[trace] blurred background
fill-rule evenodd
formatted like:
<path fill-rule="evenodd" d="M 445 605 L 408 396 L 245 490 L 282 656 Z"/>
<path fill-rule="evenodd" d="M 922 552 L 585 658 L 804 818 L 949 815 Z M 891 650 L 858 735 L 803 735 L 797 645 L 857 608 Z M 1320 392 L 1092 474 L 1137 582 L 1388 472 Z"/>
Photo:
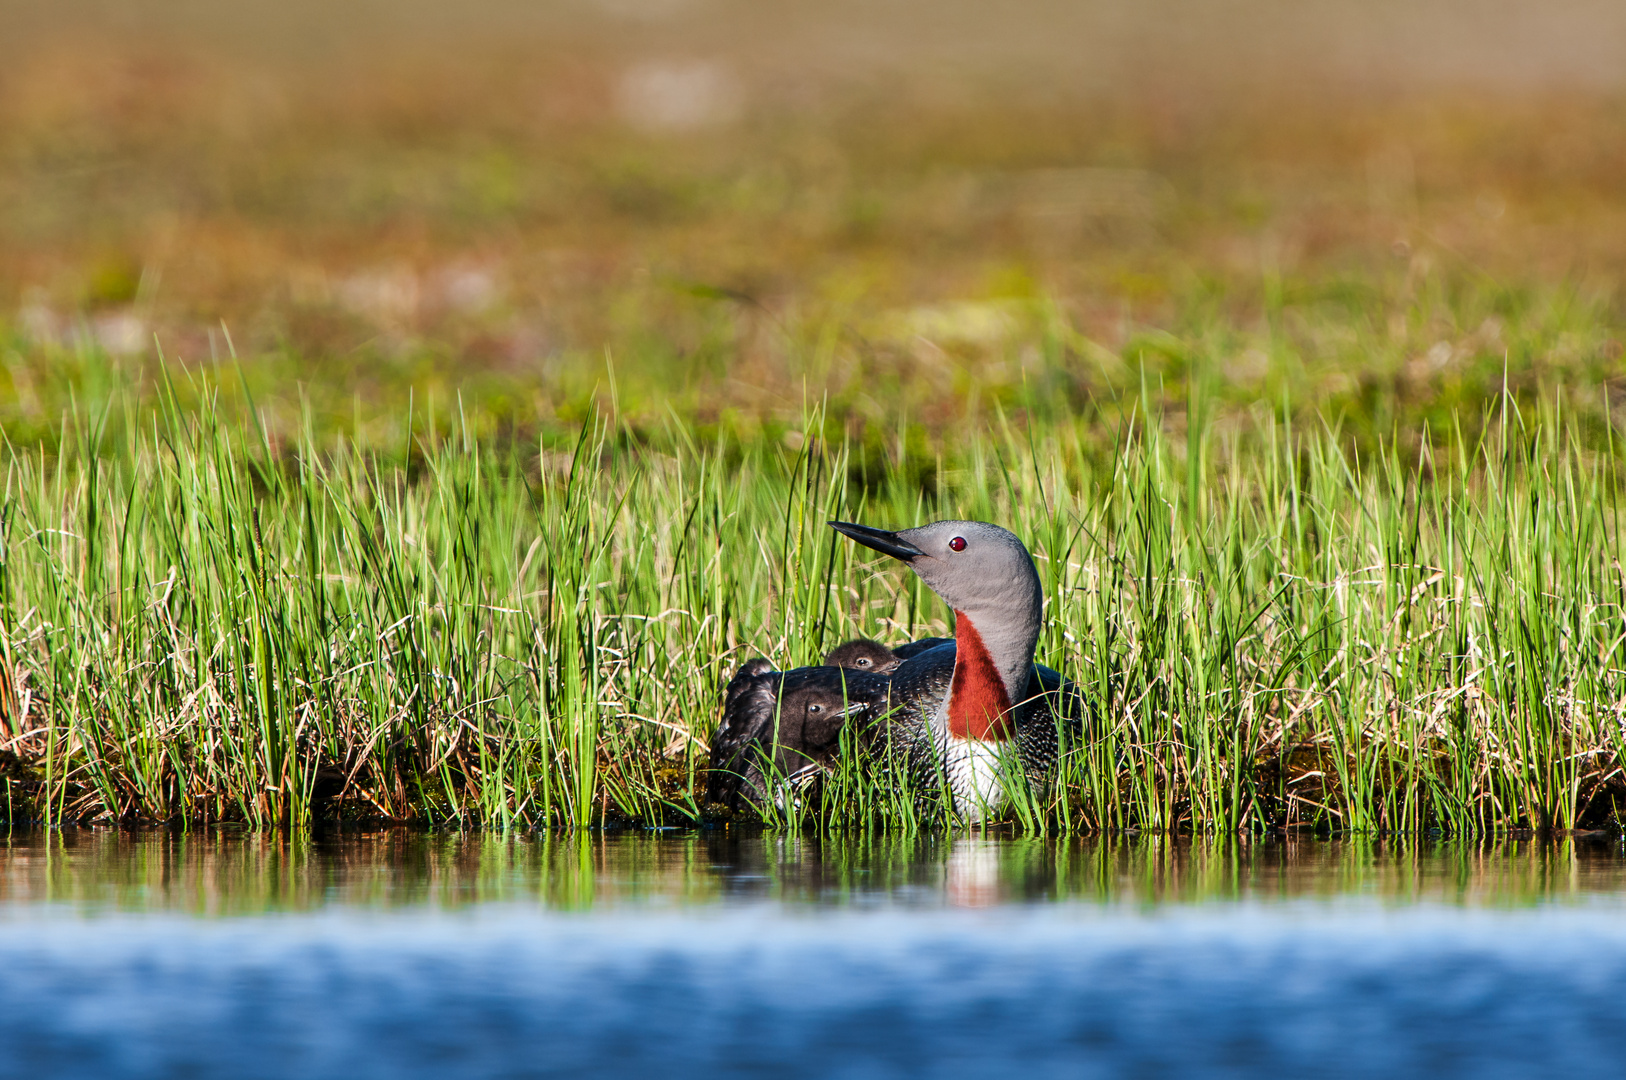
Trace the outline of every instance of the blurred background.
<path fill-rule="evenodd" d="M 277 0 L 0 0 L 0 423 L 13 447 L 53 444 L 68 407 L 151 386 L 160 365 L 230 364 L 274 432 L 311 421 L 387 441 L 407 407 L 463 414 L 485 434 L 532 438 L 612 407 L 633 431 L 655 431 L 675 417 L 703 431 L 765 431 L 794 443 L 805 408 L 822 399 L 851 436 L 941 447 L 964 420 L 1063 415 L 1110 425 L 1128 400 L 1157 396 L 1175 419 L 1199 384 L 1223 415 L 1261 407 L 1314 411 L 1363 439 L 1435 437 L 1508 386 L 1519 395 L 1571 387 L 1603 419 L 1622 362 L 1620 281 L 1626 266 L 1626 5 L 1608 0 L 1102 0 L 745 2 L 741 0 Z"/>

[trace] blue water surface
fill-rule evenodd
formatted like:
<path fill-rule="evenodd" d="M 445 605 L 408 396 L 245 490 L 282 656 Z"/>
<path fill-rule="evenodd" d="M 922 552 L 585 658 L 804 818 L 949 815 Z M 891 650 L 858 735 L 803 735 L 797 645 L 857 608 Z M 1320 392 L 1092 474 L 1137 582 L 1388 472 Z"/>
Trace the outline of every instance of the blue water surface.
<path fill-rule="evenodd" d="M 593 897 L 488 887 L 489 898 L 447 889 L 373 891 L 360 900 L 346 872 L 312 893 L 272 891 L 256 911 L 212 910 L 199 896 L 221 886 L 192 856 L 126 876 L 113 899 L 55 868 L 57 895 L 18 883 L 53 879 L 14 871 L 0 914 L 0 1075 L 24 1077 L 1048 1077 L 1141 1076 L 1507 1077 L 1615 1074 L 1626 1060 L 1626 888 L 1611 888 L 1619 853 L 1585 859 L 1586 889 L 1553 853 L 1493 853 L 1469 864 L 1357 852 L 1367 869 L 1343 888 L 1263 887 L 1272 870 L 1244 864 L 1208 896 L 1154 884 L 1131 859 L 1095 877 L 1129 883 L 1048 897 L 1030 859 L 982 841 L 983 868 L 952 845 L 920 864 L 848 857 L 809 892 L 794 883 L 809 861 L 762 858 L 712 893 L 664 868 L 658 842 L 643 874 L 671 886 L 626 891 L 639 872 L 598 858 Z M 688 848 L 689 876 L 724 882 L 741 865 L 696 859 Z M 1149 858 L 1171 876 L 1194 874 L 1190 853 Z M 529 880 L 552 864 L 543 858 L 512 877 Z M 359 876 L 397 872 L 369 861 Z"/>

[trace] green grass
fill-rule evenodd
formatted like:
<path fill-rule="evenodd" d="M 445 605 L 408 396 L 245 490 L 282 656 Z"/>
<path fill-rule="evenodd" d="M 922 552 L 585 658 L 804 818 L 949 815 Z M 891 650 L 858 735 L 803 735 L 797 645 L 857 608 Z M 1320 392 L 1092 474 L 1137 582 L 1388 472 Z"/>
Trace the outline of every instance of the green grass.
<path fill-rule="evenodd" d="M 373 36 L 324 60 L 267 52 L 257 61 L 123 32 L 105 39 L 42 37 L 0 81 L 0 813 L 8 821 L 236 820 L 268 828 L 334 818 L 516 826 L 689 820 L 722 684 L 752 654 L 805 664 L 842 638 L 946 632 L 943 607 L 898 565 L 872 559 L 822 526 L 828 516 L 895 525 L 961 515 L 1006 523 L 1032 544 L 1052 599 L 1040 657 L 1084 686 L 1095 720 L 1052 787 L 1011 793 L 1010 823 L 1026 833 L 1100 830 L 1470 832 L 1621 825 L 1621 587 L 1618 550 L 1626 110 L 1610 88 L 1463 94 L 1445 83 L 1358 91 L 1287 76 L 1106 80 L 1102 95 L 1064 93 L 1031 71 L 941 94 L 937 69 L 770 92 L 758 50 L 710 57 L 740 75 L 746 110 L 734 124 L 685 133 L 636 131 L 611 91 L 646 47 L 624 33 L 406 49 Z M 820 828 L 926 832 L 944 824 L 855 745 L 812 815 Z"/>
<path fill-rule="evenodd" d="M 523 440 L 492 437 L 475 402 L 401 403 L 389 426 L 263 425 L 230 366 L 214 377 L 173 369 L 148 388 L 129 380 L 67 410 L 53 439 L 10 447 L 5 463 L 0 604 L 8 671 L 0 751 L 9 820 L 227 821 L 300 828 L 318 816 L 509 828 L 691 820 L 723 683 L 748 656 L 802 665 L 851 635 L 893 640 L 948 630 L 942 606 L 897 564 L 872 560 L 823 525 L 831 517 L 898 526 L 954 515 L 1005 523 L 1033 548 L 1049 598 L 1039 657 L 1082 685 L 1096 719 L 1052 787 L 1015 798 L 1008 820 L 1027 832 L 1114 830 L 1418 832 L 1618 827 L 1626 799 L 1626 609 L 1619 531 L 1620 458 L 1603 393 L 1516 371 L 1518 389 L 1411 427 L 1353 439 L 1325 412 L 1227 399 L 1215 356 L 1197 335 L 1183 341 L 1179 396 L 1147 365 L 1111 399 L 987 417 L 934 442 L 899 418 L 894 440 L 864 445 L 816 407 L 793 426 L 800 443 L 767 428 L 700 427 L 676 416 L 640 424 L 609 412 Z M 817 826 L 916 829 L 944 823 L 878 786 L 854 759 L 812 816 Z"/>

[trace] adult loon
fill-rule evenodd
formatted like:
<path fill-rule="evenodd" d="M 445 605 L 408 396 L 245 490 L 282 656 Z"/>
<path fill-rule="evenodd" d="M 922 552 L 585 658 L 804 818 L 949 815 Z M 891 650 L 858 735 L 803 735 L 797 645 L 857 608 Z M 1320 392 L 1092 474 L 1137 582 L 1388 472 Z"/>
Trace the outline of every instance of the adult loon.
<path fill-rule="evenodd" d="M 955 637 L 911 643 L 891 650 L 902 662 L 883 676 L 826 665 L 773 673 L 765 660 L 752 660 L 731 683 L 713 753 L 713 788 L 734 800 L 763 798 L 762 768 L 768 761 L 805 762 L 800 775 L 808 779 L 833 758 L 842 726 L 859 722 L 861 738 L 872 743 L 881 737 L 903 756 L 922 791 L 946 786 L 958 814 L 979 821 L 1000 807 L 1010 766 L 1018 766 L 1029 782 L 1042 782 L 1053 771 L 1061 739 L 1080 728 L 1083 710 L 1078 688 L 1032 662 L 1042 614 L 1042 589 L 1030 555 L 1015 534 L 987 522 L 947 521 L 895 532 L 835 521 L 830 526 L 860 543 L 906 562 L 955 612 Z M 808 743 L 802 712 L 816 700 L 824 717 L 840 714 L 832 729 L 815 723 L 820 741 Z M 831 656 L 840 661 L 845 645 Z"/>

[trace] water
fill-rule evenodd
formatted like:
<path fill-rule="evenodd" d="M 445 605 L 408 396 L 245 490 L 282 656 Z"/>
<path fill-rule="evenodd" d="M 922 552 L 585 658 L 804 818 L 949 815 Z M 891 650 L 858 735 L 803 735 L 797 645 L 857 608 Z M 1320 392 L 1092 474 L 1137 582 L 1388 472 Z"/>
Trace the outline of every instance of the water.
<path fill-rule="evenodd" d="M 1626 1057 L 1626 855 L 1619 840 L 1385 845 L 1379 843 L 803 839 L 708 832 L 550 839 L 384 833 L 307 841 L 235 835 L 81 833 L 14 835 L 0 857 L 0 1075 L 92 1077 L 1017 1076 L 1534 1076 L 1612 1073 Z"/>

